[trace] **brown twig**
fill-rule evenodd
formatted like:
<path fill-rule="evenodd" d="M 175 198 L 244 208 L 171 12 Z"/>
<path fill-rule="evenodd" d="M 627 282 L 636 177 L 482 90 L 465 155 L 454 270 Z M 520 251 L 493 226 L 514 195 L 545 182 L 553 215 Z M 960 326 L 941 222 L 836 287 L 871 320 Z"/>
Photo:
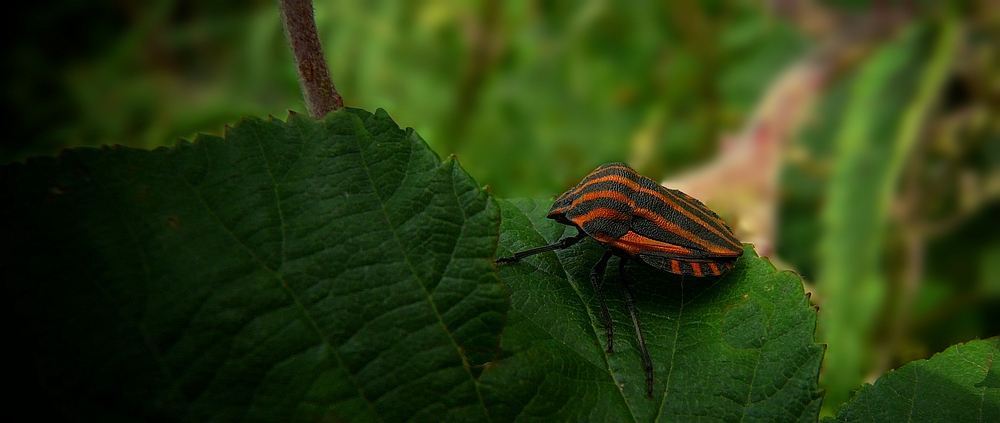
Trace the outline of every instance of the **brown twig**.
<path fill-rule="evenodd" d="M 309 115 L 317 119 L 322 119 L 326 114 L 344 108 L 344 102 L 334 86 L 320 43 L 314 17 L 312 0 L 279 0 L 279 8 L 284 29 L 296 64 L 299 80 Z"/>

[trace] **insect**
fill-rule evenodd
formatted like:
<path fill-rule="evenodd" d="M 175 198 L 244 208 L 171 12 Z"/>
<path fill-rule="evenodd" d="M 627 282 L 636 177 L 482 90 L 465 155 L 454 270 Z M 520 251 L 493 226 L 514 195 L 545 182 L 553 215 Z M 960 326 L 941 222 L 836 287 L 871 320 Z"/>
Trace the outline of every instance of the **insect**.
<path fill-rule="evenodd" d="M 654 371 L 638 320 L 633 292 L 625 276 L 625 265 L 630 260 L 637 260 L 657 269 L 675 274 L 700 277 L 719 276 L 729 271 L 743 252 L 742 245 L 719 216 L 699 201 L 679 191 L 666 188 L 651 179 L 641 175 L 624 163 L 608 163 L 597 168 L 574 187 L 557 198 L 546 217 L 578 229 L 578 233 L 549 245 L 516 252 L 513 256 L 496 260 L 496 264 L 511 263 L 539 253 L 569 248 L 589 236 L 602 244 L 607 250 L 590 272 L 590 279 L 599 301 L 607 339 L 607 353 L 613 353 L 613 323 L 600 289 L 607 265 L 612 256 L 618 256 L 620 281 L 639 342 L 646 378 L 646 397 L 652 397 Z"/>

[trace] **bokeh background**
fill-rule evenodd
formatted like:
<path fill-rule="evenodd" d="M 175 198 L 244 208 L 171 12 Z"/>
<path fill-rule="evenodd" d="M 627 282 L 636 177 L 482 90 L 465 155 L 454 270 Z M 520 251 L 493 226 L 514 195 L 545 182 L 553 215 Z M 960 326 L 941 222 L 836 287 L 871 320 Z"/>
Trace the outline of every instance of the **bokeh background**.
<path fill-rule="evenodd" d="M 349 107 L 384 108 L 402 126 L 414 127 L 439 155 L 456 154 L 466 170 L 500 197 L 551 196 L 566 190 L 597 165 L 625 160 L 642 173 L 703 199 L 778 266 L 801 273 L 819 311 L 819 341 L 829 344 L 821 384 L 828 389 L 826 411 L 844 401 L 859 384 L 913 359 L 926 358 L 951 344 L 1000 334 L 1000 50 L 1000 1 L 940 1 L 559 1 L 528 0 L 316 1 L 316 18 L 335 84 Z M 287 110 L 305 111 L 274 1 L 97 1 L 28 2 L 11 18 L 15 36 L 6 39 L 3 85 L 6 133 L 0 145 L 0 161 L 5 163 L 70 147 L 115 144 L 151 149 L 202 133 L 220 134 L 243 115 L 286 117 Z"/>

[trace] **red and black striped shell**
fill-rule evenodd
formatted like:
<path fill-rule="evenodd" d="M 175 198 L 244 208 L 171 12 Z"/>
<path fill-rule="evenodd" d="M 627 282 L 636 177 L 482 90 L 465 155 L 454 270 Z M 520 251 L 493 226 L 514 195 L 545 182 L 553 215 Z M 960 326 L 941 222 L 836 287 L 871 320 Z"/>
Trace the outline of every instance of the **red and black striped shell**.
<path fill-rule="evenodd" d="M 679 191 L 666 188 L 651 179 L 641 175 L 624 163 L 608 163 L 597 168 L 576 186 L 557 198 L 547 217 L 578 228 L 607 247 L 623 252 L 655 268 L 677 274 L 696 276 L 715 276 L 724 274 L 743 253 L 742 245 L 719 216 L 699 201 Z"/>

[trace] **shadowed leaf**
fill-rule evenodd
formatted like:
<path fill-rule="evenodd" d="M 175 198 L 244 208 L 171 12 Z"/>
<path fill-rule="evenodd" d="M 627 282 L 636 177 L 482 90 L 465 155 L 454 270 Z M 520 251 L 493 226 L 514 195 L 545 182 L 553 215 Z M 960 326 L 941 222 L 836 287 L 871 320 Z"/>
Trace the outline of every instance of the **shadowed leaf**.
<path fill-rule="evenodd" d="M 17 253 L 2 269 L 5 290 L 14 299 L 7 324 L 19 365 L 11 381 L 19 386 L 14 404 L 47 404 L 33 412 L 75 420 L 212 421 L 317 421 L 486 420 L 486 410 L 476 382 L 476 366 L 494 358 L 508 303 L 490 260 L 496 241 L 498 207 L 451 158 L 442 162 L 412 130 L 401 130 L 384 111 L 342 110 L 320 122 L 293 114 L 286 122 L 248 118 L 228 130 L 225 139 L 208 136 L 155 152 L 116 148 L 66 150 L 59 158 L 44 158 L 2 168 L 3 221 L 18 226 L 4 234 Z"/>

